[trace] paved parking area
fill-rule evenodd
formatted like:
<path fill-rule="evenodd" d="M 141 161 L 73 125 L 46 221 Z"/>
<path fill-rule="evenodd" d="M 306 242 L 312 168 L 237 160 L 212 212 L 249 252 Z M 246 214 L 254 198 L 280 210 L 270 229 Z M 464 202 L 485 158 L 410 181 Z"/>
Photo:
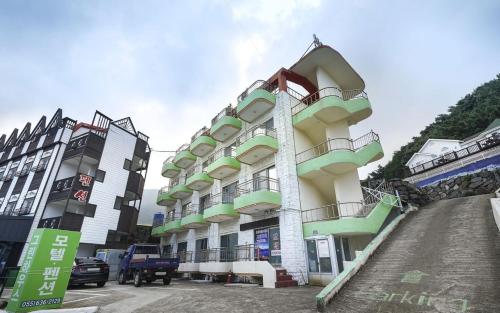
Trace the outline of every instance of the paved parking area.
<path fill-rule="evenodd" d="M 69 289 L 66 294 L 63 308 L 72 308 L 94 306 L 100 306 L 100 313 L 136 313 L 149 312 L 153 313 L 180 312 L 264 312 L 268 313 L 277 312 L 315 312 L 315 295 L 322 289 L 318 287 L 297 287 L 273 289 L 266 289 L 259 287 L 240 288 L 236 287 L 225 287 L 219 283 L 200 283 L 184 280 L 173 280 L 169 286 L 164 286 L 159 282 L 137 288 L 131 284 L 119 285 L 115 282 L 108 282 L 104 288 L 98 288 L 91 285 Z"/>

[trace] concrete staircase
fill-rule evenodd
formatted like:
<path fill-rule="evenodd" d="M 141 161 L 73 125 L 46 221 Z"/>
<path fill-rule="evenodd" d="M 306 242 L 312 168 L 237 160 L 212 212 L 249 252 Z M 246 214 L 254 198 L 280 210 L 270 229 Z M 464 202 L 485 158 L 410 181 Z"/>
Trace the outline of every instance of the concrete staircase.
<path fill-rule="evenodd" d="M 298 286 L 298 282 L 294 280 L 293 279 L 291 275 L 287 274 L 287 270 L 282 268 L 278 268 L 280 269 L 276 269 L 276 277 L 275 288 L 292 287 Z"/>

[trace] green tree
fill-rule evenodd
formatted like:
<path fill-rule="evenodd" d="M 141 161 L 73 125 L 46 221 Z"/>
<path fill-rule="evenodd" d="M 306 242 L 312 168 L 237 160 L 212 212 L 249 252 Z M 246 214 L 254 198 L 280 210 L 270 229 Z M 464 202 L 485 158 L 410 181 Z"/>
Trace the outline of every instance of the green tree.
<path fill-rule="evenodd" d="M 500 117 L 500 73 L 496 78 L 484 84 L 477 88 L 470 94 L 468 94 L 456 104 L 448 108 L 448 113 L 438 115 L 434 121 L 420 132 L 419 136 L 413 137 L 411 141 L 394 152 L 392 159 L 384 166 L 380 166 L 368 176 L 373 179 L 382 178 L 390 179 L 393 178 L 402 178 L 408 176 L 408 171 L 405 165 L 412 155 L 418 151 L 429 138 L 446 139 L 463 139 L 483 130 L 495 119 Z"/>

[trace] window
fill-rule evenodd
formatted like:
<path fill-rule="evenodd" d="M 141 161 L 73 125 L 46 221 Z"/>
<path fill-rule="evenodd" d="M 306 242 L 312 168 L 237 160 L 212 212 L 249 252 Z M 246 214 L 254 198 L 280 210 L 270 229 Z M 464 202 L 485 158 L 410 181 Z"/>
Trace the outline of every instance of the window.
<path fill-rule="evenodd" d="M 263 190 L 274 190 L 274 191 L 278 189 L 277 182 L 277 176 L 275 166 L 270 167 L 260 171 L 253 174 L 253 185 L 254 191 Z"/>
<path fill-rule="evenodd" d="M 14 161 L 11 166 L 6 175 L 5 180 L 11 180 L 15 174 L 20 162 L 18 161 Z"/>
<path fill-rule="evenodd" d="M 29 171 L 30 171 L 34 161 L 35 157 L 34 154 L 26 159 L 25 164 L 24 164 L 19 176 L 23 176 L 28 175 Z"/>
<path fill-rule="evenodd" d="M 11 195 L 9 201 L 4 211 L 4 215 L 12 215 L 15 213 L 14 210 L 18 200 L 19 196 L 19 194 Z"/>
<path fill-rule="evenodd" d="M 203 214 L 204 210 L 210 207 L 210 194 L 200 197 L 199 209 L 199 213 L 202 214 Z"/>
<path fill-rule="evenodd" d="M 20 210 L 19 215 L 26 215 L 31 213 L 31 209 L 33 205 L 38 189 L 36 189 L 28 191 L 22 204 Z"/>
<path fill-rule="evenodd" d="M 238 181 L 236 181 L 222 188 L 222 203 L 233 203 L 233 200 L 236 194 L 236 187 L 238 183 Z"/>
<path fill-rule="evenodd" d="M 3 197 L 1 197 L 0 200 L 0 208 L 3 203 L 5 198 Z"/>
<path fill-rule="evenodd" d="M 235 151 L 238 144 L 239 143 L 235 142 L 230 145 L 224 148 L 224 156 L 226 157 L 235 156 Z"/>
<path fill-rule="evenodd" d="M 43 157 L 38 163 L 38 164 L 35 169 L 36 172 L 44 171 L 47 167 L 50 160 L 50 156 L 46 156 L 48 157 Z"/>
<path fill-rule="evenodd" d="M 264 124 L 267 130 L 268 129 L 273 129 L 274 127 L 274 121 L 272 117 L 271 119 L 270 119 L 264 123 Z"/>
<path fill-rule="evenodd" d="M 191 204 L 192 203 L 187 203 L 183 205 L 182 204 L 181 213 L 181 217 L 185 217 L 185 216 L 190 213 L 188 213 L 188 209 Z"/>
<path fill-rule="evenodd" d="M 127 170 L 130 170 L 132 165 L 132 164 L 131 160 L 127 159 L 125 159 L 124 162 L 124 164 L 123 168 Z"/>
<path fill-rule="evenodd" d="M 118 197 L 115 198 L 114 209 L 117 210 L 121 210 L 121 206 L 123 203 L 123 197 L 116 196 Z"/>
<path fill-rule="evenodd" d="M 162 257 L 171 257 L 172 250 L 172 246 L 170 245 L 165 245 L 167 246 L 163 246 Z"/>
<path fill-rule="evenodd" d="M 0 168 L 0 179 L 2 179 L 6 169 L 6 165 L 5 165 L 1 167 Z"/>
<path fill-rule="evenodd" d="M 99 182 L 103 182 L 105 177 L 106 172 L 102 170 L 98 169 L 97 168 L 95 175 L 95 180 Z"/>
<path fill-rule="evenodd" d="M 96 206 L 97 205 L 93 204 L 88 203 L 86 206 L 85 210 L 85 214 L 84 215 L 88 217 L 93 217 L 95 216 Z"/>
<path fill-rule="evenodd" d="M 233 261 L 234 260 L 234 256 L 235 248 L 238 244 L 238 233 L 231 233 L 233 234 L 222 235 L 220 238 L 220 248 L 221 246 L 220 255 L 220 261 L 223 262 Z"/>

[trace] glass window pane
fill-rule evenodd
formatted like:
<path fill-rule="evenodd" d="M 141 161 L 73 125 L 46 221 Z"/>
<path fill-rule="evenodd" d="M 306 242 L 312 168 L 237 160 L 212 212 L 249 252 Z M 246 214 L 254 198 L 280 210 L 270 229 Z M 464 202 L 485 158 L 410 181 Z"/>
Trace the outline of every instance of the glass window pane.
<path fill-rule="evenodd" d="M 316 244 L 315 240 L 308 240 L 306 241 L 308 260 L 309 268 L 309 272 L 319 272 L 319 267 L 317 255 Z"/>

